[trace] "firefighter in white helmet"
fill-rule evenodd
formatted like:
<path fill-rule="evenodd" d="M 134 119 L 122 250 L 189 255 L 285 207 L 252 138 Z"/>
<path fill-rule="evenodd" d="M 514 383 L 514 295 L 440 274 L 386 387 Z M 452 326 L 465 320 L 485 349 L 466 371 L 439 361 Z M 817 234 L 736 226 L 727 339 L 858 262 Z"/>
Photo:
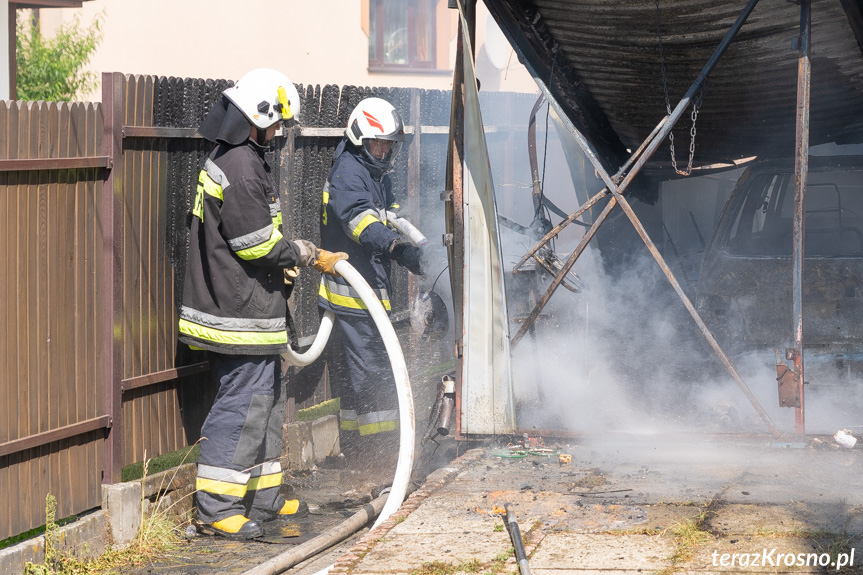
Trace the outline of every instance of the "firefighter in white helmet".
<path fill-rule="evenodd" d="M 272 69 L 256 69 L 243 76 L 234 86 L 227 89 L 199 127 L 200 135 L 216 144 L 200 172 L 190 228 L 190 239 L 179 324 L 179 340 L 193 348 L 207 350 L 212 378 L 220 390 L 203 426 L 196 486 L 198 516 L 213 532 L 234 539 L 250 539 L 262 534 L 261 522 L 277 519 L 290 519 L 309 513 L 306 503 L 295 499 L 287 502 L 279 493 L 282 475 L 280 463 L 286 396 L 279 355 L 287 346 L 285 269 L 312 266 L 326 274 L 334 274 L 334 264 L 348 255 L 322 251 L 309 241 L 288 239 L 282 236 L 282 215 L 278 192 L 264 154 L 280 123 L 294 121 L 300 110 L 300 99 L 290 79 Z"/>
<path fill-rule="evenodd" d="M 348 253 L 352 264 L 373 289 L 388 312 L 391 308 L 391 262 L 395 261 L 415 274 L 422 274 L 422 252 L 386 225 L 388 211 L 398 210 L 389 174 L 405 138 L 403 119 L 390 103 L 380 98 L 366 98 L 359 102 L 350 115 L 344 138 L 335 151 L 334 158 L 322 195 L 321 246 L 329 250 Z M 335 312 L 334 334 L 342 346 L 328 346 L 327 366 L 340 400 L 340 422 L 342 447 L 346 455 L 379 464 L 381 455 L 397 453 L 398 404 L 394 378 L 382 339 L 358 293 L 342 278 L 323 275 L 319 289 L 319 308 Z M 388 471 L 376 465 L 384 475 Z"/>

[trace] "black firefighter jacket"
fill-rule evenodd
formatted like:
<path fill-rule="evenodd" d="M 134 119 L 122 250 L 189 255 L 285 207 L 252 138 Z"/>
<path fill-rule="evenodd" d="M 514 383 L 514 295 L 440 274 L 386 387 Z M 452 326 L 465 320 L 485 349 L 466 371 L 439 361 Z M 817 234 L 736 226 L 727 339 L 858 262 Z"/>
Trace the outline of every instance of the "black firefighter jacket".
<path fill-rule="evenodd" d="M 349 261 L 370 285 L 387 311 L 391 311 L 390 298 L 391 286 L 390 279 L 391 261 L 389 250 L 400 235 L 386 226 L 386 211 L 397 209 L 389 175 L 375 168 L 365 161 L 360 150 L 343 139 L 334 152 L 334 163 L 329 172 L 322 196 L 321 248 L 330 251 L 348 253 Z M 343 279 L 323 275 L 319 289 L 318 305 L 337 314 L 368 317 L 367 308 L 356 291 Z"/>
<path fill-rule="evenodd" d="M 301 246 L 283 237 L 281 231 L 282 218 L 279 196 L 261 147 L 250 140 L 237 146 L 216 145 L 200 173 L 192 216 L 190 240 L 179 325 L 179 340 L 191 346 L 226 354 L 272 355 L 286 350 L 286 299 L 283 268 L 296 266 L 306 255 Z"/>

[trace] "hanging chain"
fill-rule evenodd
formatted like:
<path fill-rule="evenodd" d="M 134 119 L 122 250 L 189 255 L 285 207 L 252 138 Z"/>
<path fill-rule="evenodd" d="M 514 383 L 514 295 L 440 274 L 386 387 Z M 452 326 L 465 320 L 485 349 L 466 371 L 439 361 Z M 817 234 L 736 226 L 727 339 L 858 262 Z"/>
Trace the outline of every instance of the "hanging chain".
<path fill-rule="evenodd" d="M 673 132 L 669 131 L 670 152 L 672 165 L 676 173 L 682 176 L 688 176 L 691 174 L 695 148 L 696 128 L 697 115 L 702 103 L 703 96 L 707 88 L 707 78 L 705 77 L 700 90 L 695 99 L 691 115 L 691 121 L 689 155 L 688 164 L 686 170 L 679 170 L 675 156 L 674 139 Z M 672 112 L 668 90 L 660 21 L 660 0 L 655 0 L 656 8 L 656 20 L 659 49 L 661 73 L 666 107 L 668 116 L 671 116 Z"/>

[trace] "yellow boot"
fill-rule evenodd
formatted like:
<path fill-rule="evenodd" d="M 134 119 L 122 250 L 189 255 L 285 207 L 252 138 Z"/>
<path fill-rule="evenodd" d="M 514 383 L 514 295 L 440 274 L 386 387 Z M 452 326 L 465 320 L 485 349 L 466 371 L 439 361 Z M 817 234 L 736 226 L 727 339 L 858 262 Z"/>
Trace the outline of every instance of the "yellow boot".
<path fill-rule="evenodd" d="M 218 535 L 234 540 L 246 540 L 253 539 L 262 535 L 264 531 L 258 523 L 238 514 L 226 518 L 212 523 L 207 527 Z"/>

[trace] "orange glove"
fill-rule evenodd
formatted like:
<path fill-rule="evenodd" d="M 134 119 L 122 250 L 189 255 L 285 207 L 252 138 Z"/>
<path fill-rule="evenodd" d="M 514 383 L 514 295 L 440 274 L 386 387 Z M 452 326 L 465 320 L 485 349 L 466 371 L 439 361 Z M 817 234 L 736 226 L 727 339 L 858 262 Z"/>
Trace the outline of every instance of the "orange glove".
<path fill-rule="evenodd" d="M 317 260 L 312 264 L 312 267 L 325 274 L 335 277 L 342 277 L 334 269 L 335 264 L 339 261 L 348 259 L 348 255 L 343 252 L 331 252 L 320 249 L 318 252 Z"/>

